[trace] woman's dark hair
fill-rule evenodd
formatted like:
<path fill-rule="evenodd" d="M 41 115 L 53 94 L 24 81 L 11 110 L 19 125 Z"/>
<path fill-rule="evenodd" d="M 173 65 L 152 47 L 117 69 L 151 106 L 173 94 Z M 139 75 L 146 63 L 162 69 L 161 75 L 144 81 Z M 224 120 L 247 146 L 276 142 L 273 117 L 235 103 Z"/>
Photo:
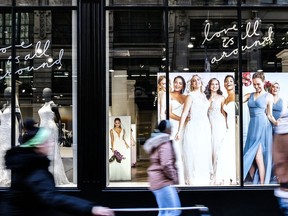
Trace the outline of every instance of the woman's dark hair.
<path fill-rule="evenodd" d="M 114 125 L 115 127 L 115 122 L 118 121 L 121 123 L 121 119 L 117 117 L 114 119 Z M 120 127 L 121 129 L 121 124 Z"/>
<path fill-rule="evenodd" d="M 167 129 L 171 129 L 171 125 L 169 120 L 163 120 L 159 123 L 158 128 L 158 130 L 161 132 L 163 132 Z"/>
<path fill-rule="evenodd" d="M 232 78 L 234 83 L 235 83 L 235 79 L 233 75 L 226 75 L 224 79 L 224 83 L 225 82 L 227 78 Z"/>
<path fill-rule="evenodd" d="M 221 90 L 220 83 L 218 79 L 216 78 L 211 78 L 208 83 L 206 87 L 204 92 L 206 96 L 207 99 L 209 100 L 211 96 L 211 89 L 210 89 L 212 81 L 216 80 L 218 82 L 219 88 L 217 91 L 217 94 L 222 95 L 223 95 L 223 92 Z"/>
<path fill-rule="evenodd" d="M 183 84 L 183 87 L 181 91 L 181 94 L 183 94 L 186 88 L 186 83 L 185 79 L 181 76 L 176 76 L 173 81 L 174 84 L 175 80 L 179 78 L 179 80 L 180 78 Z"/>

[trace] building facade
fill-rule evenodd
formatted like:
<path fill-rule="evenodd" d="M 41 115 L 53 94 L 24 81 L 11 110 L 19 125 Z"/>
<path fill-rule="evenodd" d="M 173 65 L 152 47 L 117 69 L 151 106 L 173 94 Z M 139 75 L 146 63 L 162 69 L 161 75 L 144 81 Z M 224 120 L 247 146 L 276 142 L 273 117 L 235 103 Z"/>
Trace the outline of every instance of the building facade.
<path fill-rule="evenodd" d="M 84 197 L 114 208 L 125 208 L 156 207 L 156 202 L 148 187 L 146 170 L 149 164 L 148 156 L 143 150 L 142 146 L 160 120 L 169 118 L 174 124 L 172 137 L 177 154 L 179 171 L 183 174 L 183 179 L 178 186 L 183 206 L 206 205 L 213 215 L 278 215 L 277 204 L 272 191 L 278 184 L 272 163 L 273 123 L 279 116 L 273 115 L 274 121 L 267 113 L 273 114 L 273 105 L 264 100 L 261 105 L 248 97 L 257 90 L 252 76 L 258 73 L 265 76 L 265 80 L 260 80 L 264 94 L 274 95 L 276 105 L 278 97 L 283 98 L 279 114 L 286 112 L 288 102 L 287 71 L 288 21 L 286 17 L 288 2 L 279 0 L 260 0 L 250 1 L 220 0 L 208 1 L 162 0 L 158 1 L 116 0 L 99 1 L 95 0 L 8 0 L 0 2 L 0 50 L 0 74 L 1 114 L 0 137 L 2 145 L 0 156 L 10 147 L 21 144 L 22 125 L 24 119 L 32 117 L 42 126 L 56 127 L 54 151 L 52 155 L 52 168 L 58 189 L 64 192 Z M 2 173 L 1 190 L 2 195 L 9 188 L 10 176 L 2 164 L 0 168 Z M 119 163 L 113 156 L 114 150 L 118 150 L 126 157 Z M 203 119 L 196 118 L 205 114 L 210 127 L 202 127 Z M 254 122 L 252 112 L 263 114 L 258 123 Z M 179 137 L 175 139 L 181 120 L 184 124 Z M 200 89 L 203 101 L 194 95 L 195 89 Z M 187 116 L 181 118 L 185 106 L 190 106 Z M 190 96 L 193 100 L 192 105 L 184 103 Z M 260 109 L 253 110 L 253 101 Z M 256 154 L 261 156 L 261 160 L 256 159 Z M 51 109 L 52 105 L 56 105 L 58 109 Z M 119 211 L 118 215 L 128 215 Z M 203 145 L 207 137 L 208 143 Z"/>

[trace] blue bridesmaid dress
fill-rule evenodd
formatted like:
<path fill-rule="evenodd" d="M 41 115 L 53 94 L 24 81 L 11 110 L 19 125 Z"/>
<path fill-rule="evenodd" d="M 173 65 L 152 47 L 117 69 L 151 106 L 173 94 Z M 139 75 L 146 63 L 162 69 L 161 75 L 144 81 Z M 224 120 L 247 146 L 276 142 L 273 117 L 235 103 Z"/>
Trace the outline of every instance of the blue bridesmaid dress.
<path fill-rule="evenodd" d="M 280 115 L 282 114 L 283 108 L 283 99 L 281 98 L 279 98 L 277 102 L 274 104 L 273 105 L 273 115 L 276 120 L 279 119 Z"/>
<path fill-rule="evenodd" d="M 267 99 L 268 93 L 263 94 L 256 99 L 254 99 L 254 93 L 251 93 L 248 103 L 249 110 L 250 116 L 250 120 L 248 128 L 247 139 L 244 148 L 244 156 L 243 160 L 244 166 L 244 174 L 243 172 L 244 180 L 249 175 L 249 171 L 253 163 L 256 166 L 255 173 L 253 177 L 253 184 L 259 184 L 260 182 L 259 171 L 256 163 L 254 163 L 257 151 L 260 145 L 262 146 L 262 151 L 265 169 L 265 177 L 264 184 L 268 184 L 270 183 L 272 167 L 272 144 L 273 140 L 272 135 L 272 125 L 266 115 Z"/>

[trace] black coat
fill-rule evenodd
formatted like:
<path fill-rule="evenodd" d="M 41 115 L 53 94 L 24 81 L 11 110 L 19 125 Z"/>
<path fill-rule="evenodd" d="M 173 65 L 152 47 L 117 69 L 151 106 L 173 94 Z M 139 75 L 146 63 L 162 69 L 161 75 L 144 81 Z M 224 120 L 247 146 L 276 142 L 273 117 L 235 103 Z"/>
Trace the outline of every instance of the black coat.
<path fill-rule="evenodd" d="M 75 215 L 92 215 L 91 210 L 94 205 L 92 202 L 79 198 L 63 194 L 56 191 L 54 179 L 48 169 L 50 162 L 48 158 L 35 152 L 33 148 L 15 147 L 9 150 L 8 150 L 5 156 L 6 167 L 12 171 L 11 189 L 5 197 L 4 204 L 1 209 L 2 213 L 1 215 L 10 216 L 55 216 L 57 211 L 61 211 Z"/>

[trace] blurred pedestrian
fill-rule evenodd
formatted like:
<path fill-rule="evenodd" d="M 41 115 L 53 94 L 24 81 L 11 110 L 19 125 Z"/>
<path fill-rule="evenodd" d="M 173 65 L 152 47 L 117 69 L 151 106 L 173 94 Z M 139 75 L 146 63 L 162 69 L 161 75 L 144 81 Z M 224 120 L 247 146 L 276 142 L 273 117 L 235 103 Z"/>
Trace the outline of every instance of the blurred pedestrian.
<path fill-rule="evenodd" d="M 149 154 L 150 158 L 150 165 L 148 169 L 148 177 L 150 185 L 150 189 L 154 194 L 159 208 L 177 208 L 181 207 L 180 200 L 176 188 L 172 185 L 178 184 L 178 178 L 177 169 L 175 163 L 176 159 L 175 154 L 173 147 L 172 141 L 170 139 L 171 130 L 171 126 L 170 121 L 166 120 L 162 120 L 159 124 L 157 129 L 155 129 L 151 136 L 145 143 L 143 147 L 145 151 Z M 158 216 L 177 216 L 181 214 L 181 210 L 160 210 Z"/>
<path fill-rule="evenodd" d="M 280 208 L 283 214 L 283 215 L 288 216 L 288 113 L 286 110 L 286 114 L 283 114 L 278 120 L 278 124 L 275 128 L 274 126 L 273 158 L 274 162 L 275 174 L 277 178 L 279 183 L 279 187 L 274 190 L 274 195 L 277 197 Z"/>
<path fill-rule="evenodd" d="M 53 176 L 48 169 L 50 161 L 47 157 L 50 151 L 52 144 L 48 139 L 51 133 L 48 129 L 35 126 L 35 121 L 32 119 L 27 119 L 24 124 L 24 128 L 25 132 L 23 136 L 23 144 L 12 148 L 8 150 L 5 156 L 6 167 L 11 170 L 13 174 L 11 183 L 11 187 L 5 199 L 5 208 L 1 207 L 2 215 L 9 216 L 48 216 L 56 215 L 59 211 L 77 215 L 101 215 L 114 216 L 114 212 L 110 209 L 106 207 L 96 206 L 93 202 L 72 196 L 66 195 L 56 191 L 55 184 Z"/>

